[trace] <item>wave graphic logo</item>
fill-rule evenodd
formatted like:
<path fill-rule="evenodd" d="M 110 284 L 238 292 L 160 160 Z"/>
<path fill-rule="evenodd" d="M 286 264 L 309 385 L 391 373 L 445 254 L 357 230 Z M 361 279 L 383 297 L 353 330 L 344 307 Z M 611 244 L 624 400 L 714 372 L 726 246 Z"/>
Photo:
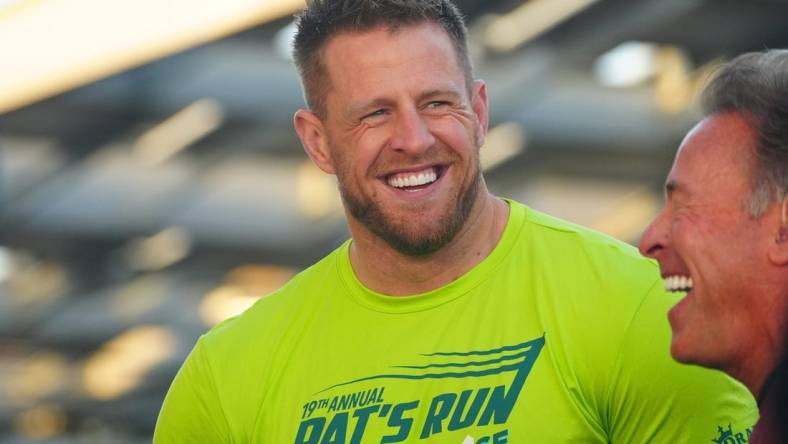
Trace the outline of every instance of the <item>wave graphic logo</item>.
<path fill-rule="evenodd" d="M 420 355 L 420 362 L 391 366 L 390 372 L 358 378 L 329 386 L 317 393 L 316 398 L 327 392 L 341 391 L 345 393 L 319 398 L 305 404 L 295 444 L 346 443 L 375 442 L 392 443 L 403 442 L 414 434 L 423 440 L 438 434 L 476 427 L 506 424 L 526 380 L 545 343 L 545 335 L 529 341 L 485 350 L 438 352 Z M 479 387 L 484 381 L 462 384 L 469 388 L 461 391 L 436 394 L 430 399 L 418 394 L 418 389 L 410 393 L 415 399 L 394 400 L 391 392 L 394 381 L 413 381 L 479 378 L 507 373 L 514 375 L 510 383 L 501 383 L 499 378 L 497 384 Z M 484 437 L 477 439 L 465 434 L 466 441 L 470 438 L 472 443 L 505 442 Z M 350 388 L 363 382 L 367 388 Z M 375 388 L 369 388 L 369 381 L 374 381 Z"/>
<path fill-rule="evenodd" d="M 518 344 L 505 346 L 493 349 L 462 352 L 438 352 L 420 355 L 431 359 L 431 363 L 423 365 L 396 365 L 391 368 L 406 370 L 411 370 L 412 372 L 389 373 L 364 377 L 333 385 L 322 390 L 318 394 L 336 388 L 360 382 L 381 379 L 407 379 L 411 380 L 479 377 L 513 371 L 517 371 L 515 378 L 515 384 L 519 379 L 521 387 L 537 358 L 545 342 L 545 336 Z"/>

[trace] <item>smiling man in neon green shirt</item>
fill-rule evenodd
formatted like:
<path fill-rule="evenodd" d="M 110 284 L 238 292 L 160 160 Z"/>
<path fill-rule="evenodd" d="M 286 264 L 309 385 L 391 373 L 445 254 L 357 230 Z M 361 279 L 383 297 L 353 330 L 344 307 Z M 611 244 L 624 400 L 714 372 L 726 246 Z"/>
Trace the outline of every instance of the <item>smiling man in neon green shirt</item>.
<path fill-rule="evenodd" d="M 239 317 L 224 322 L 202 337 L 175 379 L 159 416 L 154 442 L 226 442 L 318 444 L 415 442 L 476 444 L 580 442 L 584 443 L 699 442 L 746 442 L 748 431 L 757 418 L 753 399 L 742 386 L 721 373 L 674 363 L 668 353 L 670 331 L 664 314 L 676 298 L 665 293 L 656 267 L 623 243 L 490 195 L 479 170 L 479 153 L 488 125 L 486 85 L 472 78 L 464 25 L 455 7 L 446 0 L 311 1 L 301 16 L 294 50 L 310 109 L 296 112 L 295 127 L 309 156 L 324 171 L 337 176 L 352 239 Z"/>

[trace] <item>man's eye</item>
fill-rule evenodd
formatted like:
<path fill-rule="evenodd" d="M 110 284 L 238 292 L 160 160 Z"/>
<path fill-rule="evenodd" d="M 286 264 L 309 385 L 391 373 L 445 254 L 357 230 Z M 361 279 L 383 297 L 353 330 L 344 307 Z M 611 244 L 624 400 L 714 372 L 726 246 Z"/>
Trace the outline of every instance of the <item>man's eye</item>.
<path fill-rule="evenodd" d="M 429 109 L 430 108 L 439 108 L 448 105 L 448 102 L 442 101 L 433 101 L 428 104 Z"/>
<path fill-rule="evenodd" d="M 377 117 L 385 115 L 386 111 L 385 109 L 378 109 L 364 116 L 363 118 L 370 118 Z"/>

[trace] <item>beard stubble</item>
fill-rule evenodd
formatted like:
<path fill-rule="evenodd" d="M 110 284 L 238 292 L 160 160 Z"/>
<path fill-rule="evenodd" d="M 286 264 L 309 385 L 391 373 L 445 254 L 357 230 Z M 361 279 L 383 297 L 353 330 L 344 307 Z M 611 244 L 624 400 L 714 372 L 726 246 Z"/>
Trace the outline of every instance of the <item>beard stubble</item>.
<path fill-rule="evenodd" d="M 337 175 L 339 190 L 344 204 L 349 213 L 376 236 L 383 240 L 396 251 L 409 256 L 426 256 L 439 250 L 452 241 L 457 234 L 464 226 L 475 204 L 481 181 L 481 175 L 480 166 L 477 157 L 472 174 L 473 178 L 470 183 L 459 191 L 454 207 L 446 214 L 442 215 L 437 228 L 426 232 L 421 232 L 407 229 L 405 221 L 395 222 L 391 217 L 386 215 L 380 204 L 372 199 L 365 199 L 354 194 L 346 185 L 340 174 Z"/>

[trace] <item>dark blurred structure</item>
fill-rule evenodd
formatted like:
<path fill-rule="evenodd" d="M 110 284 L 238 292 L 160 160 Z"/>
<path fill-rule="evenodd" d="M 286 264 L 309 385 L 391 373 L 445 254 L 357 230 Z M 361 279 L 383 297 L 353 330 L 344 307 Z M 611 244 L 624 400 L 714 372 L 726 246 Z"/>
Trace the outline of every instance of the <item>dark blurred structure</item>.
<path fill-rule="evenodd" d="M 0 443 L 149 442 L 161 400 L 175 372 L 201 331 L 254 302 L 338 244 L 347 236 L 334 181 L 309 164 L 290 125 L 293 112 L 303 104 L 298 79 L 286 52 L 292 29 L 289 7 L 259 19 L 244 20 L 211 35 L 204 34 L 116 64 L 113 75 L 73 82 L 52 97 L 41 91 L 35 100 L 0 95 L 0 229 Z M 775 0 L 465 0 L 457 2 L 468 17 L 477 76 L 488 81 L 492 111 L 491 134 L 482 152 L 491 190 L 632 242 L 636 239 L 659 205 L 661 185 L 679 140 L 696 119 L 694 96 L 715 64 L 740 52 L 788 46 L 788 2 Z M 0 29 L 18 16 L 52 0 L 0 2 Z M 3 50 L 24 44 L 20 40 L 0 45 L 0 79 L 14 68 L 3 61 Z"/>

